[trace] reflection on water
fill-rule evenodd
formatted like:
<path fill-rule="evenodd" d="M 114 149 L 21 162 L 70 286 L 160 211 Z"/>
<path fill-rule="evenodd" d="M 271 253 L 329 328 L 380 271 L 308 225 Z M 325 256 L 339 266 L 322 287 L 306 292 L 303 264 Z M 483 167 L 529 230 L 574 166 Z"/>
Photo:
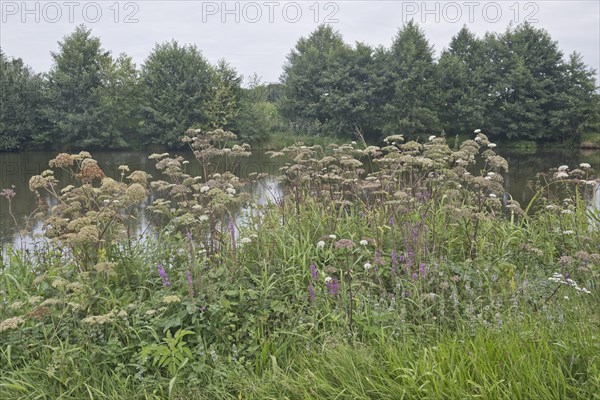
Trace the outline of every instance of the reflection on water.
<path fill-rule="evenodd" d="M 0 153 L 0 189 L 13 187 L 17 195 L 13 198 L 10 213 L 6 199 L 0 199 L 0 243 L 4 249 L 8 243 L 18 247 L 32 248 L 42 232 L 42 225 L 40 221 L 32 221 L 28 229 L 35 234 L 21 236 L 16 232 L 13 216 L 17 219 L 20 226 L 24 226 L 29 216 L 36 207 L 36 198 L 29 190 L 28 183 L 31 176 L 36 175 L 47 169 L 49 160 L 55 157 L 56 152 L 26 152 L 22 153 Z M 565 164 L 574 167 L 583 162 L 590 163 L 594 169 L 600 169 L 600 152 L 592 150 L 540 150 L 529 152 L 507 149 L 498 152 L 507 159 L 510 169 L 505 175 L 505 190 L 524 207 L 528 204 L 534 194 L 532 183 L 535 179 L 537 173 Z M 254 203 L 261 204 L 276 200 L 283 194 L 276 177 L 283 161 L 268 158 L 262 151 L 254 151 L 252 156 L 241 160 L 235 174 L 244 179 L 253 173 L 264 173 L 268 176 L 245 186 L 246 190 L 253 195 Z M 92 154 L 107 175 L 117 180 L 121 178 L 118 167 L 123 164 L 128 165 L 131 171 L 140 169 L 149 173 L 156 179 L 162 179 L 162 173 L 154 168 L 155 162 L 148 159 L 149 151 L 128 151 L 126 152 L 93 152 Z M 138 211 L 136 224 L 130 228 L 137 233 L 145 232 L 149 229 L 151 217 L 142 206 Z M 189 151 L 177 153 L 190 161 L 186 172 L 192 175 L 201 175 L 200 165 Z M 69 175 L 61 170 L 54 174 L 63 186 L 74 183 Z M 597 189 L 593 201 L 596 208 L 600 208 L 600 189 Z M 241 210 L 237 218 L 238 223 L 242 221 L 248 210 Z"/>

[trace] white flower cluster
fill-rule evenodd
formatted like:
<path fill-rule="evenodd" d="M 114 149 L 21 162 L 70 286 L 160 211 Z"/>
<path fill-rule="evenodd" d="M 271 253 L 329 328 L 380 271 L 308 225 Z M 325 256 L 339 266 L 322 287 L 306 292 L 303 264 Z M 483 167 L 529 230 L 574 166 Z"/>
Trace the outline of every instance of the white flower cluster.
<path fill-rule="evenodd" d="M 569 278 L 565 278 L 562 273 L 555 272 L 552 277 L 548 278 L 549 281 L 562 284 L 573 287 L 574 288 L 579 292 L 590 294 L 591 294 L 591 291 L 584 287 L 580 287 L 575 281 Z"/>

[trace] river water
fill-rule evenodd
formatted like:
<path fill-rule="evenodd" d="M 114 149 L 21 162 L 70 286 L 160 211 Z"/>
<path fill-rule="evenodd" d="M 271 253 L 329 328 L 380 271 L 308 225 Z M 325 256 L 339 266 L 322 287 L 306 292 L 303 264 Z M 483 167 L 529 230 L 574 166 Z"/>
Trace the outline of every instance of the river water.
<path fill-rule="evenodd" d="M 12 187 L 16 194 L 12 201 L 12 208 L 9 213 L 8 201 L 0 197 L 0 245 L 16 244 L 21 241 L 15 230 L 14 216 L 20 225 L 36 207 L 36 196 L 29 191 L 28 183 L 31 176 L 36 175 L 47 169 L 49 160 L 55 157 L 56 152 L 24 152 L 20 153 L 0 153 L 0 189 Z M 600 174 L 600 150 L 577 150 L 540 149 L 533 151 L 527 151 L 511 149 L 498 150 L 498 153 L 506 158 L 510 167 L 509 172 L 505 175 L 505 190 L 525 207 L 533 195 L 530 182 L 535 179 L 536 173 L 565 164 L 575 168 L 580 162 L 588 162 Z M 259 183 L 249 187 L 260 203 L 281 193 L 276 178 L 282 161 L 271 159 L 261 151 L 254 151 L 252 156 L 241 161 L 237 171 L 237 176 L 246 177 L 253 172 L 268 174 Z M 160 172 L 154 168 L 155 162 L 148 159 L 150 152 L 144 151 L 128 151 L 124 152 L 92 152 L 92 156 L 96 159 L 107 176 L 120 179 L 119 165 L 129 165 L 131 171 L 141 169 L 151 174 L 154 179 L 163 179 Z M 177 153 L 190 161 L 187 172 L 193 175 L 200 175 L 200 165 L 189 152 Z M 62 178 L 58 172 L 55 177 L 65 184 L 66 173 Z M 38 223 L 33 225 L 34 230 L 39 230 L 42 226 Z"/>

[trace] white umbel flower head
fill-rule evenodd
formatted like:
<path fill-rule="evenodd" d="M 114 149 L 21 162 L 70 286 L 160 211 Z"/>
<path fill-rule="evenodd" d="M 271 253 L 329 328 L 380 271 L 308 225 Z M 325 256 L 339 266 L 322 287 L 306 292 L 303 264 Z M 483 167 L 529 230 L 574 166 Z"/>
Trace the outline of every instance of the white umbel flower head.
<path fill-rule="evenodd" d="M 494 148 L 498 146 L 494 143 L 489 143 L 488 146 L 490 148 Z"/>
<path fill-rule="evenodd" d="M 359 245 L 366 246 L 368 245 L 368 241 L 363 239 L 363 241 L 362 239 L 359 243 L 361 244 Z"/>
<path fill-rule="evenodd" d="M 320 240 L 317 244 L 317 249 L 321 249 L 324 248 L 325 244 L 325 242 L 321 240 L 321 242 Z"/>
<path fill-rule="evenodd" d="M 474 133 L 476 134 L 481 133 L 481 129 L 478 129 L 474 130 Z"/>
<path fill-rule="evenodd" d="M 567 171 L 569 169 L 568 165 L 562 165 L 558 167 L 558 171 L 561 172 Z"/>
<path fill-rule="evenodd" d="M 568 178 L 568 173 L 561 171 L 556 174 L 556 178 L 559 179 Z"/>
<path fill-rule="evenodd" d="M 436 137 L 435 135 L 431 135 L 430 137 L 429 135 L 429 141 L 433 141 Z"/>
<path fill-rule="evenodd" d="M 591 167 L 592 166 L 588 163 L 580 163 L 579 166 L 580 168 L 585 169 L 590 169 Z"/>

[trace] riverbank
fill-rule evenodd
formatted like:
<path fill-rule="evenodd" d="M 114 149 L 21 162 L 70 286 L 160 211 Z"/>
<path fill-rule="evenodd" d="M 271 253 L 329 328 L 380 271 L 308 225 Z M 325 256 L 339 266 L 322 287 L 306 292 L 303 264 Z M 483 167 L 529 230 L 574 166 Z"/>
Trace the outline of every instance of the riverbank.
<path fill-rule="evenodd" d="M 122 177 L 110 180 L 87 154 L 61 155 L 52 160 L 52 170 L 29 180 L 30 189 L 57 199 L 45 220 L 47 241 L 27 252 L 8 252 L 0 266 L 0 286 L 4 300 L 0 305 L 0 395 L 4 400 L 28 397 L 55 398 L 306 399 L 431 398 L 502 398 L 589 399 L 600 390 L 598 289 L 600 265 L 598 211 L 587 208 L 596 186 L 596 172 L 584 163 L 542 171 L 530 204 L 502 198 L 504 176 L 510 166 L 484 134 L 453 148 L 439 137 L 422 144 L 391 136 L 380 148 L 345 143 L 325 150 L 320 146 L 295 145 L 267 155 L 274 161 L 281 157 L 291 161 L 281 169 L 284 193 L 263 205 L 240 190 L 243 180 L 232 173 L 249 151 L 238 146 L 225 151 L 219 143 L 230 135 L 217 132 L 210 137 L 189 138 L 201 164 L 227 153 L 226 171 L 189 176 L 184 159 L 163 153 L 150 156 L 160 174 L 155 176 L 121 165 Z M 155 236 L 142 238 L 127 229 L 126 221 L 139 218 L 136 206 L 146 201 L 149 189 L 154 197 L 145 206 L 151 213 Z M 57 169 L 76 177 L 71 188 L 56 191 Z M 247 218 L 242 223 L 233 218 L 241 205 L 247 208 Z M 5 190 L 2 201 L 13 201 L 13 194 Z"/>

